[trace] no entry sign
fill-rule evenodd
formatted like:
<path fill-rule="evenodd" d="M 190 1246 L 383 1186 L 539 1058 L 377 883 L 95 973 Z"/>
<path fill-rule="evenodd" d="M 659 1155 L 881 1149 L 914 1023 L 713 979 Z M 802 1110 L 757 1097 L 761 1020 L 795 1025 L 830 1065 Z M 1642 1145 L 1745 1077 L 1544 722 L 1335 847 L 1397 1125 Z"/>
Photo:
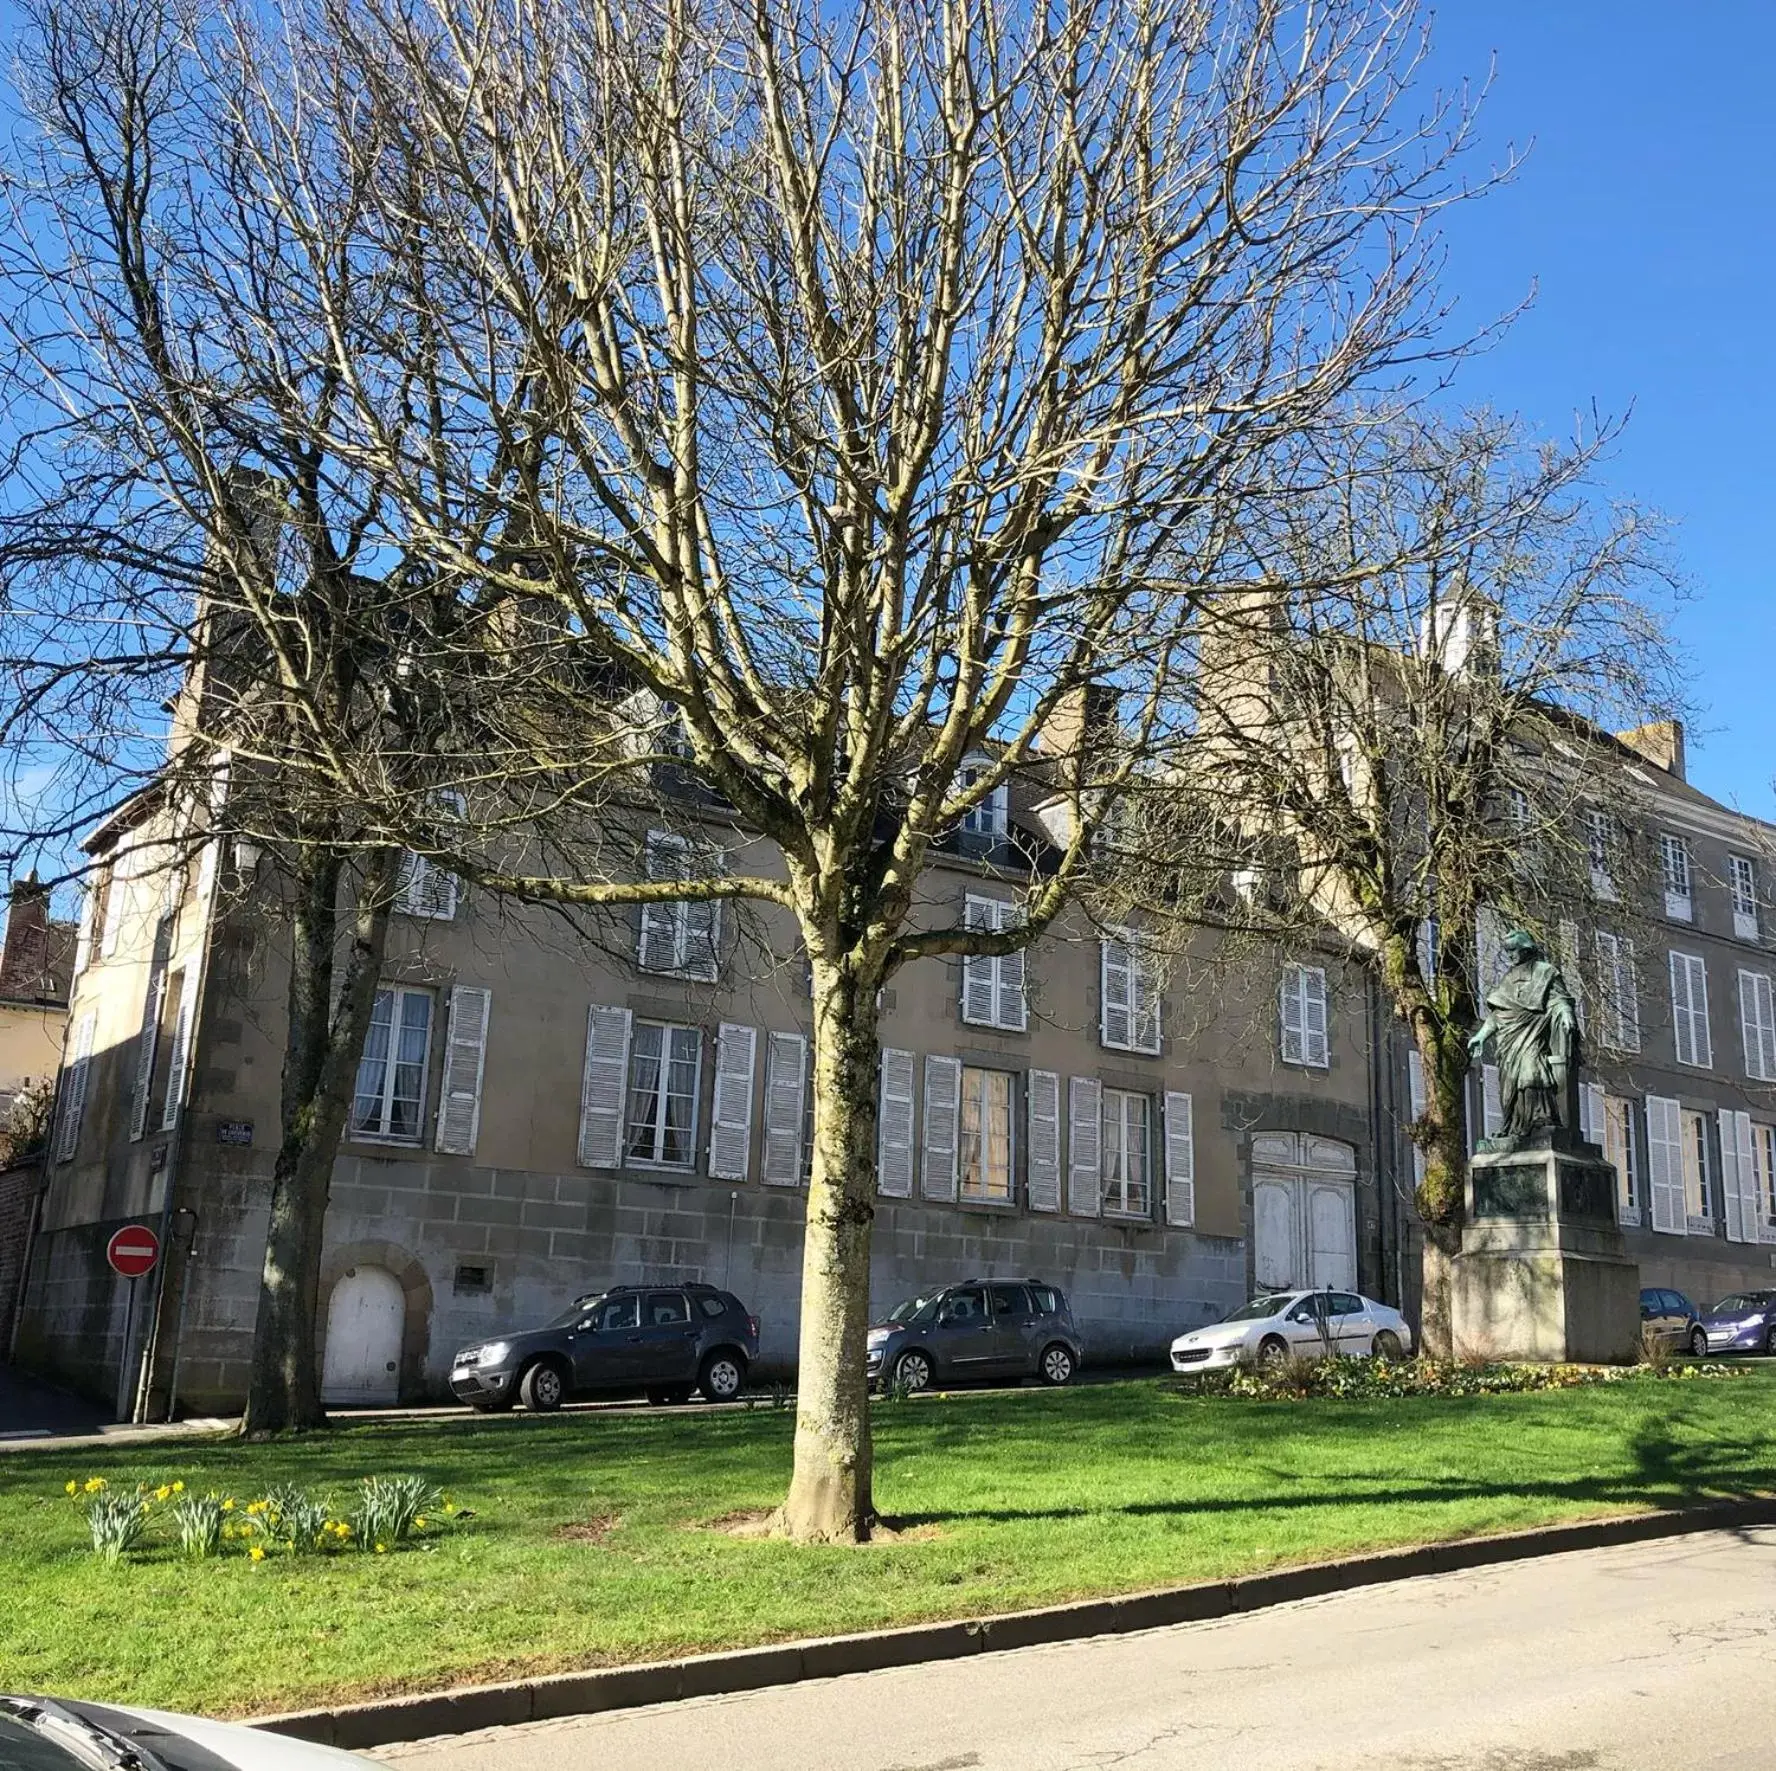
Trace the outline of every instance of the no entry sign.
<path fill-rule="evenodd" d="M 116 1273 L 127 1278 L 135 1279 L 145 1275 L 156 1265 L 160 1251 L 159 1238 L 152 1229 L 137 1224 L 118 1229 L 110 1238 L 106 1252 L 108 1263 Z"/>

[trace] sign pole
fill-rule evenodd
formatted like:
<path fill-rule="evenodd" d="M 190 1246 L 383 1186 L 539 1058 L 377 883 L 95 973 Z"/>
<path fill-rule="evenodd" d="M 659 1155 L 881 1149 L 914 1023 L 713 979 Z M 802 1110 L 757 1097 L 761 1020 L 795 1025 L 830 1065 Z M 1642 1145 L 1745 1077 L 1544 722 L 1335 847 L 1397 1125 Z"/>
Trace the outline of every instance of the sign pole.
<path fill-rule="evenodd" d="M 130 1393 L 131 1351 L 133 1346 L 139 1278 L 132 1277 L 128 1281 L 128 1297 L 123 1342 L 121 1351 L 117 1398 L 115 1412 L 117 1420 L 121 1423 L 128 1420 L 126 1412 L 131 1400 Z"/>
<path fill-rule="evenodd" d="M 131 1224 L 115 1232 L 107 1243 L 106 1258 L 112 1270 L 129 1281 L 129 1287 L 115 1411 L 120 1423 L 133 1419 L 135 1401 L 132 1369 L 136 1335 L 139 1280 L 153 1269 L 159 1259 L 160 1247 L 158 1236 L 147 1226 Z"/>

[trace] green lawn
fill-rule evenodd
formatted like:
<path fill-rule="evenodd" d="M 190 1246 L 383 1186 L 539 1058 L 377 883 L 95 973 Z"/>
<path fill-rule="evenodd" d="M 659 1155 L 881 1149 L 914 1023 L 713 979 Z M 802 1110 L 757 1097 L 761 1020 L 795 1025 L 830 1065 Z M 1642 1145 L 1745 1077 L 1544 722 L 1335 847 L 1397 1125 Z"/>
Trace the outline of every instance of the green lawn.
<path fill-rule="evenodd" d="M 788 1471 L 792 1415 L 775 1410 L 463 1419 L 347 1428 L 306 1442 L 251 1447 L 219 1441 L 0 1457 L 0 1687 L 236 1713 L 1041 1604 L 1562 1519 L 1776 1490 L 1776 1373 L 1733 1382 L 1651 1383 L 1458 1401 L 1267 1404 L 1179 1396 L 1157 1382 L 925 1399 L 877 1411 L 877 1501 L 901 1535 L 864 1549 L 804 1550 L 705 1528 L 712 1520 L 776 1502 Z M 478 1515 L 451 1538 L 397 1555 L 186 1564 L 168 1547 L 110 1569 L 85 1552 L 82 1521 L 61 1490 L 71 1477 L 223 1487 L 244 1499 L 280 1479 L 340 1487 L 374 1471 L 418 1471 Z"/>

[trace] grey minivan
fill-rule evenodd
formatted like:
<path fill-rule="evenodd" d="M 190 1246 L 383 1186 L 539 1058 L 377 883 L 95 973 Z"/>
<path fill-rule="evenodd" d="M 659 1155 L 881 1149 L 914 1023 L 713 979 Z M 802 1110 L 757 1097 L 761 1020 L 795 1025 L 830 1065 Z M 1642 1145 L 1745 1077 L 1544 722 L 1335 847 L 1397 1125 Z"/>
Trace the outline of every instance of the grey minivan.
<path fill-rule="evenodd" d="M 1081 1363 L 1082 1347 L 1065 1298 L 1057 1288 L 1037 1280 L 978 1280 L 934 1290 L 905 1300 L 869 1329 L 867 1359 L 871 1384 L 920 1391 L 937 1381 L 954 1382 L 998 1378 L 1034 1376 L 1053 1386 L 1071 1382 Z"/>

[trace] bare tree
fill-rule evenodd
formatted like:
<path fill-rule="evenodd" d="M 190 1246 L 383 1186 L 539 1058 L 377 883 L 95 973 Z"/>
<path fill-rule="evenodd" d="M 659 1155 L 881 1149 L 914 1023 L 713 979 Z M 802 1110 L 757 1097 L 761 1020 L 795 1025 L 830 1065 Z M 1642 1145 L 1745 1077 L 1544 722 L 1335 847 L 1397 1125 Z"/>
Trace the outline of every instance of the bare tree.
<path fill-rule="evenodd" d="M 1331 455 L 1316 446 L 1300 460 L 1299 498 L 1275 503 L 1249 536 L 1253 585 L 1231 597 L 1206 653 L 1198 710 L 1202 742 L 1189 770 L 1195 799 L 1212 792 L 1249 839 L 1251 917 L 1282 931 L 1294 917 L 1332 932 L 1372 968 L 1409 1035 L 1423 1097 L 1410 1131 L 1421 1158 L 1416 1204 L 1425 1229 L 1423 1339 L 1431 1351 L 1450 1352 L 1449 1262 L 1460 1243 L 1468 1149 L 1469 1044 L 1509 926 L 1528 923 L 1577 979 L 1577 930 L 1605 896 L 1619 920 L 1635 853 L 1625 836 L 1636 820 L 1633 754 L 1611 734 L 1675 712 L 1678 674 L 1662 620 L 1671 583 L 1656 524 L 1634 509 L 1604 503 L 1591 483 L 1602 439 L 1566 448 L 1529 448 L 1517 424 L 1484 415 L 1446 422 L 1394 418 L 1345 432 Z M 1608 1017 L 1614 980 L 1594 980 L 1594 1026 Z"/>
<path fill-rule="evenodd" d="M 277 400 L 278 426 L 247 421 L 205 331 L 169 377 L 137 336 L 103 338 L 136 386 L 187 382 L 234 458 L 302 489 L 304 534 L 348 537 L 382 584 L 412 589 L 389 669 L 423 715 L 405 746 L 283 748 L 267 765 L 365 815 L 366 840 L 399 841 L 474 881 L 530 899 L 587 907 L 751 900 L 793 920 L 813 978 L 814 1159 L 807 1210 L 795 1471 L 781 1521 L 800 1540 L 864 1537 L 872 1517 L 864 1342 L 876 1162 L 877 993 L 900 966 L 939 954 L 1009 952 L 1036 937 L 1077 889 L 1116 793 L 1183 740 L 1196 633 L 1229 546 L 1281 490 L 1305 439 L 1348 422 L 1349 398 L 1428 346 L 1433 223 L 1468 123 L 1461 105 L 1412 116 L 1406 95 L 1423 47 L 1411 6 L 1388 0 L 1075 0 L 1043 9 L 1002 0 L 874 1 L 835 12 L 803 0 L 325 0 L 291 3 L 269 28 L 244 9 L 191 19 L 168 53 L 196 88 L 227 95 L 203 115 L 263 215 L 212 251 L 200 277 L 225 336 L 258 339 L 304 396 Z M 949 927 L 919 901 L 931 850 L 1014 780 L 1039 781 L 1050 840 L 1014 928 Z M 190 196 L 132 233 L 95 229 L 109 270 L 200 240 L 209 196 L 177 129 L 135 172 L 191 166 Z M 275 332 L 209 266 L 303 290 L 301 324 Z M 636 835 L 658 815 L 698 838 L 663 878 L 639 863 Z M 318 726 L 309 670 L 281 673 L 278 694 Z M 252 593 L 238 612 L 270 644 L 282 605 Z M 144 462 L 186 459 L 155 426 L 126 440 Z M 87 434 L 95 403 L 78 398 L 66 423 Z M 212 499 L 169 499 L 200 526 Z"/>

